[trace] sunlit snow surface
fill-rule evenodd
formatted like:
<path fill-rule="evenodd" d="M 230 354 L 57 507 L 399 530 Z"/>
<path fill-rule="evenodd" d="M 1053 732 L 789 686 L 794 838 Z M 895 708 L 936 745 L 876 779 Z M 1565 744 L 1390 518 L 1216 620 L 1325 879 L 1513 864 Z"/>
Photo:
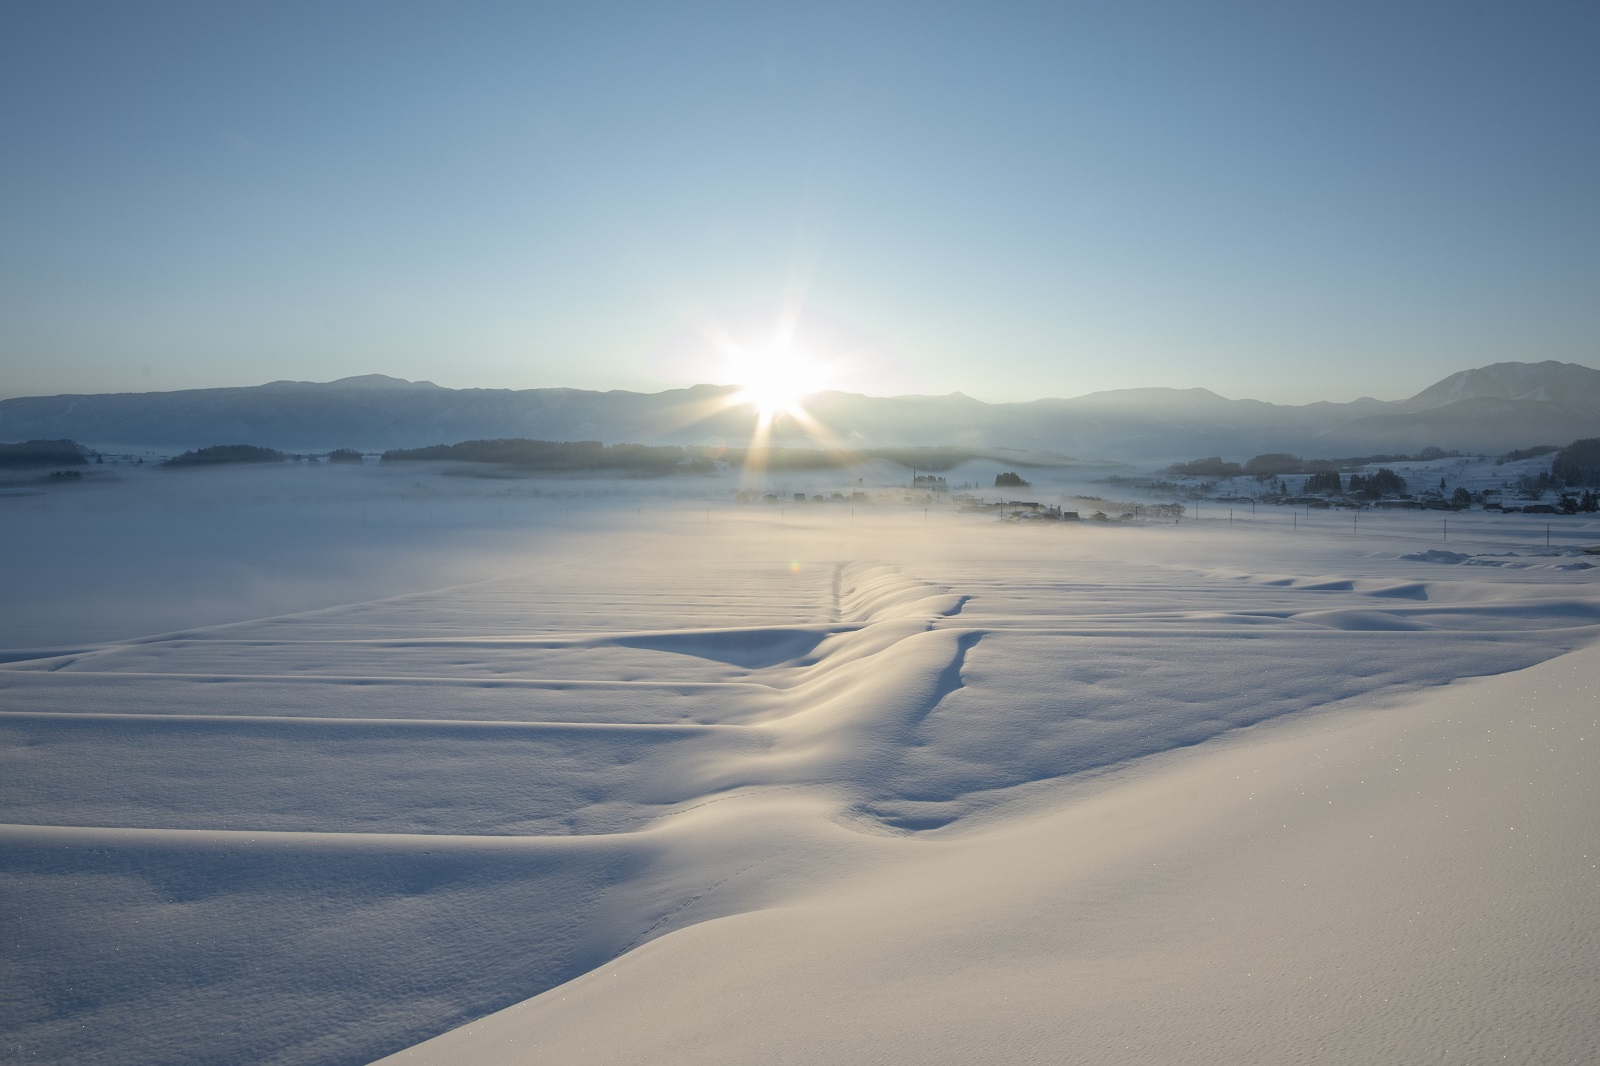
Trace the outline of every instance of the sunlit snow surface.
<path fill-rule="evenodd" d="M 6 921 L 0 1015 L 5 1055 L 36 1062 L 363 1063 L 532 997 L 554 1061 L 928 1061 L 946 1047 L 950 1061 L 1139 1061 L 1135 1029 L 1085 1051 L 1046 993 L 1077 997 L 1119 968 L 1033 941 L 1038 899 L 1071 900 L 1078 923 L 1107 906 L 1092 890 L 1117 864 L 1089 865 L 1061 886 L 1031 868 L 1041 840 L 1005 844 L 1066 817 L 1046 851 L 1074 838 L 1070 820 L 1179 765 L 1209 767 L 1280 740 L 1294 723 L 1415 714 L 1423 687 L 1521 670 L 1592 643 L 1600 628 L 1600 595 L 1577 547 L 1600 539 L 1594 520 L 1561 519 L 1551 541 L 1533 516 L 1310 516 L 1269 508 L 1171 525 L 1018 525 L 921 505 L 732 505 L 728 486 L 503 484 L 413 472 L 325 469 L 138 476 L 0 501 L 7 549 L 0 698 L 0 899 Z M 983 988 L 1036 970 L 1050 956 L 1017 1043 L 963 1048 L 946 1035 L 915 1054 L 795 1032 L 779 1055 L 708 999 L 673 1006 L 677 1022 L 597 1023 L 705 979 L 704 997 L 730 996 L 728 981 L 824 999 L 841 1032 L 864 1027 L 841 1009 L 991 1013 Z M 1596 969 L 1565 954 L 1535 981 L 1480 927 L 1472 941 L 1492 993 L 1457 987 L 1429 995 L 1489 998 L 1527 1030 L 1460 1033 L 1459 1057 L 1565 1062 L 1597 1034 Z M 1523 894 L 1514 871 L 1483 875 L 1544 908 L 1538 925 L 1592 941 L 1599 911 L 1592 834 L 1531 858 Z M 640 985 L 614 1002 L 577 1007 L 563 1030 L 557 985 L 612 972 Z M 1379 1024 L 1378 1048 L 1450 1039 L 1415 1021 L 1433 1009 L 1425 995 Z M 1203 964 L 1186 957 L 1194 982 L 1174 990 L 1170 960 L 1149 959 L 1150 994 L 1212 996 Z M 1215 807 L 1214 829 L 1236 801 L 1191 788 L 1168 800 L 1175 824 Z M 1585 780 L 1559 795 L 1560 816 L 1595 824 L 1596 794 Z M 1378 969 L 1342 997 L 1411 994 L 1406 975 Z M 1361 972 L 1308 934 L 1307 972 Z M 1249 1040 L 1212 1036 L 1193 1061 L 1251 1058 Z M 796 959 L 833 958 L 855 941 L 863 957 L 796 977 Z M 1479 890 L 1419 869 L 1406 876 L 1447 897 Z M 1343 922 L 1320 897 L 1287 927 Z M 1282 881 L 1261 906 L 1293 914 L 1300 890 Z M 974 913 L 988 923 L 961 948 L 946 941 Z M 490 1061 L 443 1040 L 436 1061 Z M 1150 881 L 1163 900 L 1187 891 L 1164 870 Z M 781 916 L 865 906 L 818 924 Z M 961 881 L 974 862 L 1008 889 Z M 1565 740 L 1565 751 L 1593 751 L 1593 728 Z M 1144 927 L 1172 922 L 1172 906 L 1152 903 Z M 777 923 L 752 947 L 747 922 Z M 693 1025 L 735 1041 L 718 1050 Z M 1589 687 L 1574 714 L 1594 716 Z"/>

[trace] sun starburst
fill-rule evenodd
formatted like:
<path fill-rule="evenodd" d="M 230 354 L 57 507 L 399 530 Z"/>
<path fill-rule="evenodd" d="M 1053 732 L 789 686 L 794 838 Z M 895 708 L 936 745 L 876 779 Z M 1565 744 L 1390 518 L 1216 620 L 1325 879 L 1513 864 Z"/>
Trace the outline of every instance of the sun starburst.
<path fill-rule="evenodd" d="M 819 390 L 825 382 L 825 371 L 815 360 L 789 346 L 775 347 L 739 353 L 735 360 L 734 375 L 739 388 L 734 399 L 753 408 L 761 419 L 769 421 L 784 415 L 800 416 L 803 412 L 802 403 L 806 397 Z"/>

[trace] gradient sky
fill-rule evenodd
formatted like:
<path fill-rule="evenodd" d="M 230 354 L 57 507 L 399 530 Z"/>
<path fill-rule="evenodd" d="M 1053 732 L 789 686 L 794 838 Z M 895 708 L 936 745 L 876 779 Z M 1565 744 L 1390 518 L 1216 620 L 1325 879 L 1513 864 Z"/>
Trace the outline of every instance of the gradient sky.
<path fill-rule="evenodd" d="M 191 388 L 379 372 L 457 387 L 659 388 L 730 379 L 707 325 L 754 344 L 786 307 L 800 307 L 797 342 L 836 363 L 835 386 L 874 393 L 951 392 L 1002 401 L 1142 385 L 1195 386 L 1278 402 L 1407 396 L 1453 371 L 1503 360 L 1600 362 L 1600 11 L 1596 2 L 870 4 L 65 2 L 0 0 L 0 395 Z"/>

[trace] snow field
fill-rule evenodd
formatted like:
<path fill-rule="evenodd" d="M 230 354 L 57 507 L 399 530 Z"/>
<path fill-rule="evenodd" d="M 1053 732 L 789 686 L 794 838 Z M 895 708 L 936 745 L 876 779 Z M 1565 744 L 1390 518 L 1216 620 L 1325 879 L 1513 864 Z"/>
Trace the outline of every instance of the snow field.
<path fill-rule="evenodd" d="M 12 939 L 0 1003 L 10 1054 L 60 1061 L 363 1063 L 469 1022 L 399 1061 L 514 1061 L 532 1045 L 549 1061 L 1150 1061 L 1408 1060 L 1431 1049 L 1553 1062 L 1595 1036 L 1592 956 L 1570 953 L 1525 982 L 1542 949 L 1594 938 L 1577 823 L 1597 813 L 1582 767 L 1592 741 L 1596 577 L 1551 567 L 1449 567 L 1409 558 L 1431 530 L 1402 516 L 1363 537 L 1256 522 L 1019 527 L 921 508 L 789 511 L 620 496 L 506 501 L 480 482 L 430 490 L 357 468 L 308 495 L 307 471 L 251 471 L 190 504 L 169 485 L 142 501 L 136 484 L 26 512 L 9 534 L 55 577 L 48 599 L 92 605 L 131 587 L 99 569 L 76 578 L 49 546 L 77 547 L 100 511 L 120 516 L 113 530 L 191 528 L 235 507 L 230 536 L 190 536 L 185 568 L 216 578 L 189 626 L 107 640 L 55 613 L 51 637 L 0 656 L 0 901 Z M 1467 556 L 1540 550 L 1543 529 L 1485 520 L 1450 536 Z M 1562 736 L 1546 748 L 1471 746 L 1507 715 Z M 357 563 L 340 536 L 358 508 L 395 519 Z M 1487 830 L 1496 804 L 1512 804 L 1538 832 L 1507 843 Z M 47 587 L 12 573 L 12 633 Z M 191 587 L 179 574 L 152 614 L 177 619 Z M 244 546 L 259 569 L 230 583 L 218 558 Z M 1480 832 L 1440 835 L 1439 810 L 1468 812 Z M 291 586 L 288 615 L 275 574 L 342 574 Z M 1469 945 L 1477 962 L 1424 973 Z M 1304 969 L 1321 1000 L 1283 984 Z"/>

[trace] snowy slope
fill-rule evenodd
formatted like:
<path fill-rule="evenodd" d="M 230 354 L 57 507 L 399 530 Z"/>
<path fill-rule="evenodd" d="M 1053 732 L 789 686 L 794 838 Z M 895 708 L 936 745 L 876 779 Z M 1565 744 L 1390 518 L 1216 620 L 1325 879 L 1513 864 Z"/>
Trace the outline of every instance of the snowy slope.
<path fill-rule="evenodd" d="M 1269 730 L 1120 776 L 1060 807 L 895 856 L 833 888 L 672 934 L 554 991 L 383 1061 L 398 1066 L 467 1062 L 704 1063 L 1213 1063 L 1592 1062 L 1597 1040 L 1597 856 L 1592 827 L 1600 797 L 1593 777 L 1600 650 L 1592 649 L 1527 670 L 1431 694 L 1381 712 L 1359 711 Z"/>

